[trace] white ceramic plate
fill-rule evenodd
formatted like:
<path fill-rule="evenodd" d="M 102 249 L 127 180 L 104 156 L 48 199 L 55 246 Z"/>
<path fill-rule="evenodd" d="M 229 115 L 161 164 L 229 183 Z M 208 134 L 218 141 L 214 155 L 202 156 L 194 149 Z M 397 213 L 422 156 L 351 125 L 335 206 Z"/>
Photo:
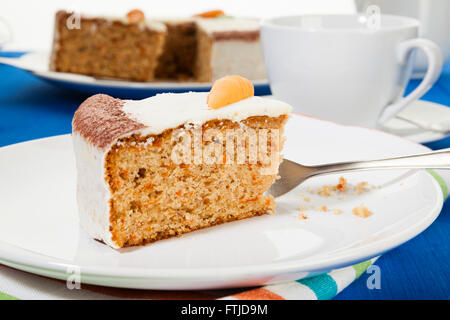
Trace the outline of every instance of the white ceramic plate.
<path fill-rule="evenodd" d="M 140 99 L 152 96 L 158 93 L 171 92 L 209 91 L 211 87 L 212 83 L 184 82 L 137 82 L 103 79 L 99 79 L 94 77 L 76 74 L 49 71 L 49 53 L 41 52 L 32 52 L 24 55 L 19 58 L 8 58 L 0 57 L 0 63 L 10 65 L 27 71 L 33 74 L 39 78 L 58 86 L 88 94 L 104 93 L 121 98 Z M 270 94 L 270 88 L 267 79 L 252 81 L 254 85 L 256 95 L 265 95 Z"/>
<path fill-rule="evenodd" d="M 160 241 L 146 246 L 114 250 L 90 238 L 79 228 L 75 198 L 75 167 L 70 136 L 65 135 L 8 146 L 0 149 L 0 262 L 11 267 L 54 278 L 65 279 L 75 270 L 81 270 L 82 282 L 108 286 L 153 289 L 204 289 L 251 286 L 297 279 L 359 262 L 378 255 L 403 243 L 420 233 L 436 219 L 442 207 L 443 195 L 438 183 L 425 171 L 378 171 L 344 174 L 350 183 L 365 181 L 381 187 L 364 194 L 344 198 L 311 196 L 311 202 L 304 202 L 299 194 L 307 194 L 307 188 L 336 183 L 339 176 L 333 175 L 312 179 L 283 197 L 277 198 L 277 214 L 270 216 L 263 216 L 230 223 L 190 233 L 181 237 Z M 284 154 L 287 158 L 308 164 L 401 155 L 426 151 L 425 147 L 379 131 L 339 125 L 294 114 L 287 124 L 287 141 Z M 331 212 L 306 211 L 307 220 L 298 219 L 300 205 L 334 208 L 344 210 L 342 214 L 336 215 Z M 365 204 L 374 213 L 369 218 L 360 218 L 350 213 L 353 207 Z"/>

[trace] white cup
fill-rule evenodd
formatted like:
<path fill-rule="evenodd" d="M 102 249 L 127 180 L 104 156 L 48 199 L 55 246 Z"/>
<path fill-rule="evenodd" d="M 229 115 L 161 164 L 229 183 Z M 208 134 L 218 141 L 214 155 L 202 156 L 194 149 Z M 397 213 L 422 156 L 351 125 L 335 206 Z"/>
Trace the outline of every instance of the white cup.
<path fill-rule="evenodd" d="M 433 84 L 439 76 L 442 68 L 443 60 L 439 47 L 429 40 L 417 38 L 419 24 L 417 20 L 405 17 L 385 15 L 368 16 L 360 15 L 338 15 L 292 16 L 269 19 L 262 22 L 261 33 L 264 57 L 272 92 L 276 97 L 293 105 L 295 111 L 316 117 L 352 125 L 375 127 L 389 119 L 411 102 L 421 97 Z M 402 98 L 403 93 L 411 74 L 413 54 L 416 48 L 423 50 L 428 60 L 428 68 L 425 76 L 419 86 L 407 96 Z"/>
<path fill-rule="evenodd" d="M 418 19 L 420 21 L 419 36 L 433 41 L 439 46 L 443 55 L 445 61 L 450 58 L 450 0 L 356 0 L 356 6 L 359 12 L 365 12 L 369 6 L 377 5 L 381 13 L 406 16 Z M 427 67 L 427 63 L 425 55 L 420 52 L 416 55 L 413 71 L 413 77 L 418 78 L 422 77 Z"/>

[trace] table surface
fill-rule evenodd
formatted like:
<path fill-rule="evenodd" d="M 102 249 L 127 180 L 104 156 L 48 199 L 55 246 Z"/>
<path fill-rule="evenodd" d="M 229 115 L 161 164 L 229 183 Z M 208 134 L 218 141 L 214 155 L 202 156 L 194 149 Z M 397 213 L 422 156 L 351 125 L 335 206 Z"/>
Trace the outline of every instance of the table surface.
<path fill-rule="evenodd" d="M 369 274 L 365 274 L 342 292 L 335 299 L 339 300 L 350 299 L 450 299 L 450 201 L 446 201 L 440 215 L 434 223 L 420 235 L 399 247 L 383 255 L 376 263 L 381 269 L 381 289 L 368 289 L 366 283 Z M 0 147 L 7 145 L 37 138 L 70 133 L 73 114 L 77 107 L 87 96 L 58 88 L 44 82 L 23 71 L 4 65 L 0 65 Z M 447 63 L 439 80 L 433 87 L 422 99 L 450 106 L 450 63 Z M 450 148 L 450 137 L 442 140 L 427 144 L 432 149 Z M 417 87 L 418 81 L 414 80 L 409 83 L 406 93 Z M 0 56 L 18 56 L 18 53 L 0 52 Z"/>

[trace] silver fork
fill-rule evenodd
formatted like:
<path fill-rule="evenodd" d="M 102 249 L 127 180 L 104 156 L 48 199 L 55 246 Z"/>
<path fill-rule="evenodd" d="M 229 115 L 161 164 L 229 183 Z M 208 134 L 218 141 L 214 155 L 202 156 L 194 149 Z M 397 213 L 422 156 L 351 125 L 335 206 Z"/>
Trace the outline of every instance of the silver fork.
<path fill-rule="evenodd" d="M 296 187 L 306 180 L 315 176 L 335 173 L 376 169 L 405 169 L 428 168 L 443 168 L 450 169 L 450 148 L 431 152 L 413 155 L 391 158 L 372 160 L 336 163 L 313 166 L 308 166 L 302 165 L 290 160 L 284 159 L 279 168 L 279 174 L 280 178 L 270 187 L 269 192 L 273 197 L 278 197 L 288 192 Z"/>

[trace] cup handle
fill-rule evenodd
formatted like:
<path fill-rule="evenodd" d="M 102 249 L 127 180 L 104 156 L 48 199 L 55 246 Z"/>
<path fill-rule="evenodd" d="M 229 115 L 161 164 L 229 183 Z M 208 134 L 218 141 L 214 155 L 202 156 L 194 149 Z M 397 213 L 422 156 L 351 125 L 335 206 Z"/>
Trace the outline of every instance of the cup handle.
<path fill-rule="evenodd" d="M 397 55 L 400 63 L 406 63 L 409 55 L 410 51 L 417 48 L 423 50 L 426 55 L 428 62 L 428 67 L 425 76 L 419 86 L 408 95 L 402 98 L 398 101 L 386 107 L 378 119 L 378 124 L 382 124 L 393 117 L 407 105 L 423 96 L 432 86 L 439 77 L 441 73 L 443 64 L 443 57 L 440 48 L 433 42 L 429 40 L 421 38 L 417 38 L 401 42 L 397 49 Z"/>

